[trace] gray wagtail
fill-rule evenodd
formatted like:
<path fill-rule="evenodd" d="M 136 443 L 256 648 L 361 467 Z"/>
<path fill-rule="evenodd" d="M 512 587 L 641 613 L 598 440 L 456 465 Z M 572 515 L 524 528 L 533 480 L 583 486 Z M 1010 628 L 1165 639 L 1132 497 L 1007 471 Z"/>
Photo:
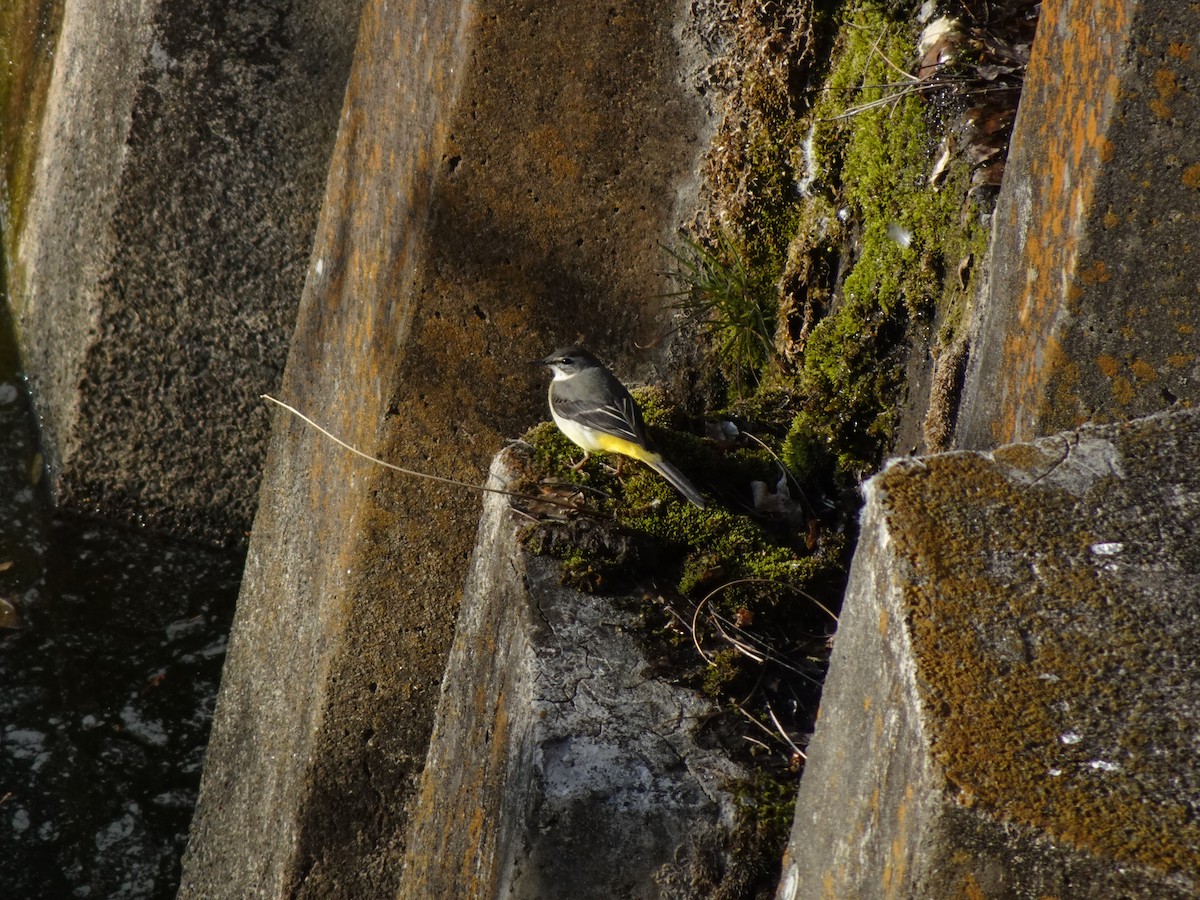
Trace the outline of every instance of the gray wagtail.
<path fill-rule="evenodd" d="M 704 498 L 691 482 L 674 466 L 650 448 L 641 412 L 629 392 L 612 373 L 589 352 L 579 347 L 559 349 L 539 362 L 554 373 L 549 389 L 549 403 L 553 420 L 564 435 L 584 450 L 585 455 L 576 468 L 582 465 L 593 451 L 615 453 L 641 461 L 661 475 L 693 504 L 702 509 L 705 505 Z"/>

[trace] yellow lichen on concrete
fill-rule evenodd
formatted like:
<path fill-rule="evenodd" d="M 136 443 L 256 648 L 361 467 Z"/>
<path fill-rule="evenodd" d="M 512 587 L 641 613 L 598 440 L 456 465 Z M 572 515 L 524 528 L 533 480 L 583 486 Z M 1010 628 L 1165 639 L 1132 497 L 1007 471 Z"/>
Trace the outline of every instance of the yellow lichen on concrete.
<path fill-rule="evenodd" d="M 1109 354 L 1102 354 L 1097 357 L 1097 365 L 1106 377 L 1110 378 L 1115 378 L 1118 374 L 1120 370 L 1120 362 Z"/>
<path fill-rule="evenodd" d="M 879 493 L 897 558 L 913 573 L 902 588 L 932 752 L 950 784 L 1002 818 L 1041 829 L 1065 843 L 1115 860 L 1138 863 L 1163 871 L 1196 871 L 1200 824 L 1189 819 L 1185 801 L 1153 786 L 1168 783 L 1150 708 L 1131 702 L 1129 673 L 1137 672 L 1138 684 L 1172 683 L 1170 669 L 1154 669 L 1167 637 L 1147 635 L 1146 610 L 1129 596 L 1130 546 L 1117 567 L 1104 564 L 1138 529 L 1129 523 L 1104 519 L 1101 498 L 1107 502 L 1122 488 L 1113 477 L 1097 477 L 1080 496 L 1045 482 L 1054 471 L 1045 445 L 1006 448 L 993 459 L 964 453 L 928 458 L 922 467 L 896 467 L 879 476 Z M 1126 459 L 1149 453 L 1155 437 L 1136 435 L 1126 448 Z M 1014 479 L 1009 466 L 1024 473 Z"/>
<path fill-rule="evenodd" d="M 1180 90 L 1178 76 L 1173 70 L 1166 68 L 1161 68 L 1155 71 L 1153 78 L 1153 82 L 1158 97 L 1150 101 L 1150 106 L 1155 115 L 1161 118 L 1170 118 L 1172 114 L 1171 103 Z"/>
<path fill-rule="evenodd" d="M 1139 358 L 1133 360 L 1130 364 L 1130 368 L 1135 377 L 1143 381 L 1153 381 L 1158 380 L 1159 375 L 1156 369 L 1150 363 L 1143 359 Z"/>

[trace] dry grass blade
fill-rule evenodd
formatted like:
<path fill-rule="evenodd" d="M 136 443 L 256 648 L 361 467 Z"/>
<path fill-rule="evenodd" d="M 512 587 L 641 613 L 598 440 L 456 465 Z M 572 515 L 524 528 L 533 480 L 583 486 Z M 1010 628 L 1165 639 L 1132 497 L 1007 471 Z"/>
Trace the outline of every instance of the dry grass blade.
<path fill-rule="evenodd" d="M 573 508 L 577 508 L 572 504 L 560 502 L 548 497 L 539 498 L 507 490 L 471 483 L 410 469 L 373 457 L 341 439 L 293 407 L 267 394 L 262 394 L 261 398 L 280 407 L 299 419 L 339 446 L 368 461 L 383 467 L 409 476 L 462 488 L 478 492 L 498 494 L 523 501 L 540 501 Z"/>
<path fill-rule="evenodd" d="M 774 712 L 773 708 L 767 702 L 766 707 L 768 714 L 779 733 L 795 753 L 799 754 L 802 758 L 807 759 L 806 755 L 792 740 Z"/>

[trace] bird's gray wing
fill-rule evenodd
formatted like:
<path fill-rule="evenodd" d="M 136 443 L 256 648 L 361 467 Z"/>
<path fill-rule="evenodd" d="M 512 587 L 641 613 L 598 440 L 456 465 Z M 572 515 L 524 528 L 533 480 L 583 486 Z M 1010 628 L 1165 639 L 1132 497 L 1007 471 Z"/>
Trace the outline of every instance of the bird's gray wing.
<path fill-rule="evenodd" d="M 606 394 L 615 401 L 611 404 L 598 404 L 594 401 L 574 396 L 575 391 L 556 391 L 551 399 L 553 410 L 558 415 L 595 430 L 631 441 L 643 447 L 648 445 L 643 419 L 636 403 L 625 388 L 615 378 L 606 384 Z"/>

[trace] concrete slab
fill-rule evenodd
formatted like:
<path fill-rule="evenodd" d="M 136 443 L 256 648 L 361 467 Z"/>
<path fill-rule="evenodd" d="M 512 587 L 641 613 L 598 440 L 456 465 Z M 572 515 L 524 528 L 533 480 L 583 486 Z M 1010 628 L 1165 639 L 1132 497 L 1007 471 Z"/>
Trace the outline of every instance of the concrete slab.
<path fill-rule="evenodd" d="M 1200 223 L 1200 157 L 1194 137 L 1200 128 L 1200 6 L 1168 0 L 1046 0 L 1042 10 L 995 217 L 988 291 L 974 338 L 954 446 L 975 450 L 1055 432 L 1089 421 L 1114 421 L 1200 401 L 1200 340 L 1195 323 L 1200 284 L 1196 234 Z"/>
<path fill-rule="evenodd" d="M 962 452 L 895 462 L 868 484 L 862 529 L 778 896 L 782 899 L 823 897 L 1192 897 L 1200 887 L 1200 771 L 1194 763 L 1200 729 L 1200 535 L 1193 526 L 1200 513 L 1200 412 L 1186 411 L 1080 430 L 983 453 Z"/>
<path fill-rule="evenodd" d="M 635 599 L 581 593 L 561 586 L 558 565 L 553 560 L 529 556 L 518 540 L 527 520 L 515 518 L 506 496 L 487 497 L 418 799 L 406 856 L 402 897 L 627 898 L 701 895 L 691 881 L 697 873 L 729 872 L 731 838 L 739 819 L 736 788 L 748 775 L 719 748 L 702 746 L 701 732 L 718 709 L 693 690 L 653 677 L 654 666 L 638 639 L 640 613 Z M 501 454 L 489 483 L 503 489 L 511 478 L 512 464 Z"/>
<path fill-rule="evenodd" d="M 279 384 L 297 308 L 348 69 L 359 0 L 268 1 L 250 6 L 219 0 L 197 2 L 65 0 L 43 119 L 40 128 L 30 194 L 7 198 L 23 224 L 10 265 L 9 290 L 56 501 L 67 510 L 130 521 L 217 543 L 243 544 L 254 510 L 269 421 L 257 396 Z"/>
<path fill-rule="evenodd" d="M 677 75 L 676 0 L 613 8 L 579 0 L 561 4 L 369 0 L 364 11 L 323 210 L 282 394 L 287 399 L 366 452 L 412 468 L 480 484 L 502 443 L 546 416 L 545 381 L 529 361 L 581 335 L 609 358 L 628 361 L 628 350 L 668 331 L 646 299 L 665 292 L 659 247 L 677 228 L 676 198 L 694 179 L 705 117 Z M 423 767 L 480 510 L 477 494 L 403 478 L 358 460 L 290 419 L 276 424 L 183 876 L 182 897 L 309 896 L 354 898 L 395 895 L 399 891 L 411 803 Z"/>

